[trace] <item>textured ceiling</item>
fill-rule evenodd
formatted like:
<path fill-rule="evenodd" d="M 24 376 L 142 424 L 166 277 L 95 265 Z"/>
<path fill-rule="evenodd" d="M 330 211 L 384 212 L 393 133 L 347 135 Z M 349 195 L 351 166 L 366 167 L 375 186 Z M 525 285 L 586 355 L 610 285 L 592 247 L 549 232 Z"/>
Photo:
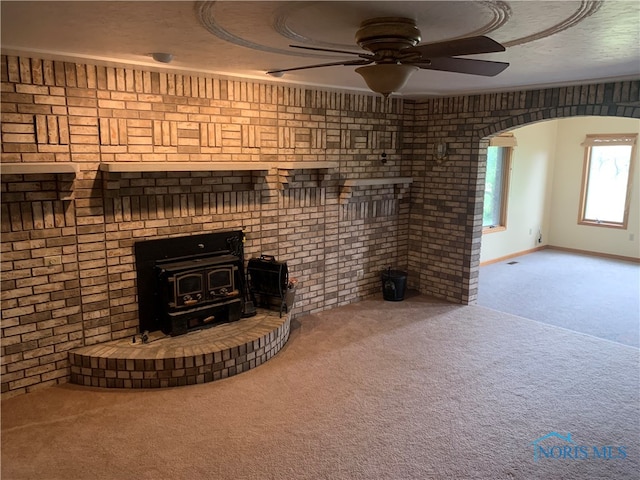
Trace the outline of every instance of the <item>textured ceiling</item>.
<path fill-rule="evenodd" d="M 353 39 L 361 21 L 378 16 L 402 16 L 415 19 L 422 33 L 422 44 L 473 35 L 487 35 L 506 46 L 506 52 L 466 57 L 509 62 L 511 67 L 495 77 L 481 77 L 456 73 L 421 70 L 413 75 L 400 94 L 410 97 L 451 95 L 640 77 L 640 4 L 637 0 L 579 1 L 433 1 L 411 2 L 400 1 L 274 2 L 269 1 L 165 2 L 57 2 L 5 1 L 1 2 L 2 24 L 1 40 L 3 52 L 11 54 L 24 53 L 43 57 L 121 65 L 142 65 L 152 69 L 210 73 L 264 80 L 354 90 L 367 90 L 363 80 L 352 67 L 341 66 L 291 72 L 279 79 L 265 75 L 267 70 L 354 59 L 347 55 L 302 51 L 289 48 L 289 43 L 362 52 Z M 173 63 L 165 65 L 152 61 L 151 52 L 168 52 L 174 55 Z"/>

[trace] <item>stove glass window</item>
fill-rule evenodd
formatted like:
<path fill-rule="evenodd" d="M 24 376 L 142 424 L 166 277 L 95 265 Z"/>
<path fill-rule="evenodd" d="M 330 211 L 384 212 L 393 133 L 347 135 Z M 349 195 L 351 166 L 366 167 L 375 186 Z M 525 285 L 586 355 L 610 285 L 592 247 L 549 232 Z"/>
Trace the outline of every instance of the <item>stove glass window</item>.
<path fill-rule="evenodd" d="M 209 281 L 209 290 L 217 290 L 221 288 L 225 288 L 229 290 L 233 290 L 232 269 L 230 266 L 225 268 L 217 269 L 218 270 L 209 271 L 208 275 Z"/>
<path fill-rule="evenodd" d="M 178 287 L 177 291 L 178 295 L 190 294 L 195 293 L 202 293 L 202 274 L 188 274 L 177 278 L 177 283 Z"/>

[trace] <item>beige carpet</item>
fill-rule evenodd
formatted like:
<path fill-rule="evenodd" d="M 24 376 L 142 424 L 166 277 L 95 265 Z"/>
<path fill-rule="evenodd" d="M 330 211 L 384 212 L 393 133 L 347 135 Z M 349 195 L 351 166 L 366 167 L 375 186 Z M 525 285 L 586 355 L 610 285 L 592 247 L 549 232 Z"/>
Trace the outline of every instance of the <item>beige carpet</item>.
<path fill-rule="evenodd" d="M 505 312 L 636 347 L 640 347 L 640 263 L 550 249 L 547 249 L 480 267 L 478 305 Z"/>
<path fill-rule="evenodd" d="M 68 385 L 53 387 L 2 402 L 2 479 L 538 479 L 638 479 L 640 455 L 639 372 L 638 349 L 476 306 L 465 307 L 433 302 L 417 295 L 402 302 L 367 301 L 295 320 L 289 343 L 276 357 L 257 369 L 219 382 L 164 390 L 130 391 L 92 389 Z M 550 456 L 534 460 L 534 440 L 552 432 L 571 437 L 571 444 L 555 436 L 539 442 Z M 595 457 L 593 449 L 621 458 Z"/>

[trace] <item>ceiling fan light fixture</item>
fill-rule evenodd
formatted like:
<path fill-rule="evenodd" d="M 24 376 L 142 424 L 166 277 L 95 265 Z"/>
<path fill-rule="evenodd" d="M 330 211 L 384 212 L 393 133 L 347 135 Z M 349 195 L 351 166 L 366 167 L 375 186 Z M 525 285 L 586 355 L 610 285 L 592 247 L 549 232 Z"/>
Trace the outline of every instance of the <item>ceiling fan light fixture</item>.
<path fill-rule="evenodd" d="M 363 77 L 368 87 L 373 91 L 387 97 L 392 93 L 398 91 L 403 88 L 412 74 L 420 68 L 413 65 L 391 64 L 375 64 L 356 68 L 355 71 Z"/>

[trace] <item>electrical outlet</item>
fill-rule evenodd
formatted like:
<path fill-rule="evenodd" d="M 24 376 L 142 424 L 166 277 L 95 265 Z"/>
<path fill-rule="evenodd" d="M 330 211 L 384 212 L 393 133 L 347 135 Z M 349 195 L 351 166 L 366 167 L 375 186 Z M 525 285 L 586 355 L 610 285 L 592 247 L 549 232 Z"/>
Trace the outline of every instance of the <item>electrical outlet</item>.
<path fill-rule="evenodd" d="M 634 234 L 632 233 L 629 234 L 629 239 L 630 241 L 634 241 Z"/>
<path fill-rule="evenodd" d="M 358 270 L 357 273 L 357 279 L 360 280 L 364 278 L 364 270 Z"/>

